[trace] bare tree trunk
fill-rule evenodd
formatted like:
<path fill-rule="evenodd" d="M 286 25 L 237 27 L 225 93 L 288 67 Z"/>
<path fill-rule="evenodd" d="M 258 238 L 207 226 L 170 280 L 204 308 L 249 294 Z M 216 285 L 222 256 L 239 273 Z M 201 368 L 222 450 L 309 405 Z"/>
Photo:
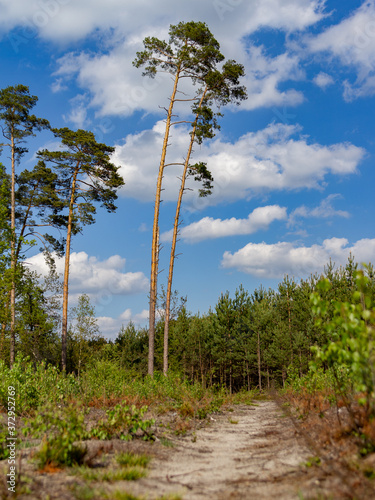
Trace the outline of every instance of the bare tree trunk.
<path fill-rule="evenodd" d="M 288 319 L 289 333 L 290 341 L 291 359 L 291 363 L 293 363 L 293 340 L 292 336 L 291 319 L 291 311 L 290 302 L 289 289 L 289 285 L 288 283 L 287 294 L 287 299 L 288 315 Z"/>
<path fill-rule="evenodd" d="M 70 202 L 69 207 L 69 212 L 66 243 L 64 276 L 63 289 L 63 302 L 62 325 L 62 370 L 66 372 L 67 364 L 67 333 L 68 311 L 69 266 L 70 264 L 71 237 L 73 220 L 74 199 L 75 195 L 77 177 L 78 173 L 78 167 L 74 173 L 73 177 Z"/>
<path fill-rule="evenodd" d="M 170 307 L 172 290 L 172 286 L 177 238 L 179 230 L 180 216 L 181 207 L 189 165 L 189 163 L 193 149 L 196 132 L 197 122 L 199 116 L 197 113 L 191 133 L 191 138 L 187 155 L 185 160 L 183 173 L 181 178 L 181 182 L 176 209 L 174 223 L 172 240 L 170 258 L 168 279 L 167 288 L 165 312 L 164 335 L 163 369 L 163 372 L 166 377 L 168 371 L 168 356 L 169 334 L 170 312 Z M 206 86 L 206 88 L 201 97 L 198 107 L 201 108 L 208 90 Z"/>
<path fill-rule="evenodd" d="M 261 360 L 260 341 L 260 334 L 258 329 L 257 336 L 257 348 L 258 364 L 258 368 L 259 386 L 259 390 L 262 390 L 261 371 Z"/>
<path fill-rule="evenodd" d="M 173 108 L 175 101 L 180 74 L 180 68 L 178 68 L 175 76 L 174 85 L 167 114 L 166 126 L 162 152 L 159 169 L 155 199 L 152 243 L 151 260 L 150 294 L 149 311 L 149 342 L 148 365 L 148 374 L 153 376 L 154 368 L 155 338 L 155 324 L 156 308 L 157 286 L 158 265 L 159 253 L 159 217 L 162 183 L 171 124 L 172 114 Z"/>
<path fill-rule="evenodd" d="M 15 295 L 16 289 L 15 285 L 16 265 L 16 258 L 15 247 L 16 243 L 15 238 L 15 154 L 14 131 L 12 127 L 11 136 L 11 211 L 11 279 L 10 302 L 11 321 L 10 322 L 10 367 L 13 366 L 15 359 Z"/>

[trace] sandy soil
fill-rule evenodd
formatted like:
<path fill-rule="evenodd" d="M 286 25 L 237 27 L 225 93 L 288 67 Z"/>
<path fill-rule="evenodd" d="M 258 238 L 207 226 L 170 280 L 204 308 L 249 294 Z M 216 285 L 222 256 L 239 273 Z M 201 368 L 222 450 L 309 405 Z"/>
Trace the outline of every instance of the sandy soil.
<path fill-rule="evenodd" d="M 152 492 L 152 498 L 157 495 L 169 493 L 180 493 L 185 500 L 274 499 L 282 500 L 304 498 L 316 498 L 324 493 L 325 489 L 313 471 L 303 465 L 313 456 L 303 438 L 297 433 L 292 421 L 286 417 L 274 401 L 262 401 L 253 406 L 235 406 L 234 411 L 213 417 L 209 427 L 199 430 L 193 435 L 179 440 L 176 447 L 170 451 L 167 457 L 154 459 L 148 477 L 134 484 L 131 489 L 135 493 Z"/>
<path fill-rule="evenodd" d="M 147 453 L 153 456 L 146 477 L 133 482 L 120 481 L 102 484 L 85 482 L 69 470 L 36 472 L 34 465 L 28 460 L 33 452 L 33 448 L 22 451 L 22 473 L 28 478 L 29 492 L 23 491 L 17 498 L 21 500 L 39 499 L 44 500 L 87 500 L 125 498 L 116 495 L 127 492 L 143 499 L 178 499 L 173 494 L 184 500 L 221 500 L 242 499 L 247 500 L 276 499 L 280 500 L 335 499 L 348 499 L 369 500 L 375 498 L 374 489 L 367 489 L 363 473 L 352 476 L 349 468 L 338 467 L 336 458 L 330 460 L 323 457 L 322 465 L 306 467 L 307 462 L 313 465 L 317 450 L 313 442 L 314 434 L 298 425 L 275 401 L 258 401 L 251 405 L 235 405 L 232 410 L 208 417 L 208 422 L 199 421 L 200 428 L 179 437 L 170 432 L 167 442 L 160 440 L 154 443 L 137 440 L 130 442 L 115 440 L 103 442 L 91 440 L 88 444 L 89 453 L 94 457 L 90 466 L 105 469 L 114 468 L 114 455 L 120 451 L 131 451 Z M 4 494 L 4 490 L 0 497 L 7 500 L 15 497 Z M 161 431 L 159 426 L 157 435 L 161 436 Z"/>

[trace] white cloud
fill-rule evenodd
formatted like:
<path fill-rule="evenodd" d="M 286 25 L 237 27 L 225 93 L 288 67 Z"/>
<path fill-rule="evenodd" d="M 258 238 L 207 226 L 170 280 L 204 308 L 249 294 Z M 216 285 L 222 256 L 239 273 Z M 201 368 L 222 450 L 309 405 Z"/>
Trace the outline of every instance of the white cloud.
<path fill-rule="evenodd" d="M 76 78 L 80 87 L 88 90 L 93 97 L 89 105 L 98 109 L 98 115 L 109 115 L 130 116 L 135 110 L 140 110 L 160 114 L 160 106 L 166 105 L 169 92 L 173 83 L 170 76 L 161 72 L 153 79 L 142 77 L 142 71 L 131 65 L 137 51 L 142 49 L 142 39 L 148 34 L 144 30 L 140 35 L 132 36 L 117 44 L 109 53 L 92 55 L 88 53 L 69 53 L 58 60 L 58 68 L 54 75 L 61 79 Z M 304 99 L 303 94 L 293 89 L 280 91 L 279 84 L 287 81 L 304 79 L 304 72 L 299 68 L 299 57 L 285 53 L 273 58 L 266 55 L 262 46 L 251 45 L 248 49 L 240 39 L 227 41 L 224 38 L 222 50 L 228 58 L 232 57 L 245 66 L 246 75 L 242 83 L 247 87 L 248 99 L 241 104 L 241 109 L 253 110 L 262 107 L 279 106 L 283 105 L 294 106 L 301 103 Z M 153 28 L 153 35 L 166 39 L 167 31 Z M 196 90 L 185 82 L 183 90 L 193 96 Z"/>
<path fill-rule="evenodd" d="M 51 85 L 51 89 L 53 93 L 57 93 L 68 89 L 68 88 L 63 82 L 63 78 L 57 78 Z"/>
<path fill-rule="evenodd" d="M 96 317 L 100 331 L 105 337 L 110 339 L 115 340 L 118 335 L 120 331 L 122 326 L 126 326 L 131 321 L 137 326 L 143 327 L 147 323 L 149 315 L 149 310 L 142 310 L 141 313 L 133 314 L 132 309 L 127 309 L 116 318 L 105 316 Z"/>
<path fill-rule="evenodd" d="M 308 48 L 312 52 L 325 52 L 340 60 L 341 64 L 354 68 L 358 74 L 355 83 L 345 82 L 344 91 L 344 97 L 348 100 L 367 95 L 371 95 L 375 93 L 375 7 L 374 0 L 367 0 L 349 17 L 345 19 L 338 24 L 328 28 L 322 33 L 314 37 L 306 38 Z"/>
<path fill-rule="evenodd" d="M 251 33 L 262 27 L 269 27 L 290 32 L 304 29 L 320 20 L 323 16 L 324 0 L 263 0 L 259 2 L 249 2 L 229 0 L 206 2 L 195 0 L 177 3 L 173 0 L 168 0 L 133 2 L 121 0 L 41 0 L 35 3 L 28 0 L 0 0 L 0 28 L 4 33 L 18 26 L 25 26 L 37 32 L 41 37 L 57 42 L 75 41 L 86 37 L 97 29 L 104 31 L 112 28 L 117 31 L 138 33 L 146 27 L 151 28 L 166 23 L 173 23 L 190 20 L 199 11 L 199 19 L 208 23 L 212 29 L 241 37 L 245 33 Z"/>
<path fill-rule="evenodd" d="M 280 106 L 295 106 L 303 102 L 304 98 L 302 93 L 293 89 L 280 91 L 278 87 L 280 83 L 292 80 L 299 80 L 304 78 L 304 73 L 299 66 L 299 57 L 285 53 L 273 58 L 265 55 L 263 46 L 251 46 L 246 54 L 242 49 L 242 54 L 237 56 L 236 60 L 242 62 L 246 69 L 246 76 L 243 83 L 246 86 L 248 94 L 248 99 L 240 105 L 242 109 L 251 110 L 263 107 Z"/>
<path fill-rule="evenodd" d="M 314 77 L 313 82 L 318 86 L 324 90 L 326 88 L 334 83 L 334 80 L 332 76 L 327 74 L 328 73 L 320 72 L 319 74 Z"/>
<path fill-rule="evenodd" d="M 321 188 L 324 184 L 324 179 L 327 174 L 346 175 L 355 173 L 360 162 L 365 154 L 365 150 L 348 143 L 340 143 L 327 146 L 310 142 L 306 136 L 302 136 L 299 126 L 272 124 L 262 130 L 245 134 L 234 143 L 224 142 L 219 133 L 216 139 L 204 144 L 199 150 L 199 161 L 206 161 L 214 177 L 214 194 L 206 198 L 198 198 L 197 192 L 187 192 L 185 200 L 194 209 L 229 201 L 245 199 L 262 192 L 308 188 Z M 115 163 L 122 166 L 121 172 L 127 184 L 121 191 L 122 195 L 131 197 L 144 201 L 153 201 L 155 193 L 155 182 L 159 159 L 155 152 L 161 152 L 164 129 L 164 122 L 159 122 L 150 130 L 146 130 L 138 134 L 129 134 L 122 146 L 117 146 L 113 159 Z M 185 154 L 188 138 L 188 130 L 183 127 L 174 127 L 167 159 L 168 163 L 181 161 Z M 167 201 L 175 200 L 179 185 L 177 177 L 181 171 L 181 167 L 168 167 L 165 172 L 163 198 Z M 192 180 L 188 187 L 195 187 Z"/>
<path fill-rule="evenodd" d="M 259 207 L 253 210 L 246 219 L 238 219 L 234 218 L 226 219 L 214 219 L 211 217 L 206 217 L 185 227 L 181 230 L 180 237 L 188 242 L 193 243 L 208 239 L 212 239 L 222 237 L 238 235 L 251 234 L 257 231 L 267 229 L 270 224 L 276 220 L 285 220 L 287 216 L 286 208 L 276 205 L 271 206 Z M 169 241 L 172 236 L 172 231 L 168 231 L 161 236 L 161 241 Z"/>
<path fill-rule="evenodd" d="M 114 255 L 104 260 L 100 260 L 93 256 L 89 256 L 86 252 L 72 252 L 70 262 L 69 290 L 73 294 L 80 294 L 87 293 L 99 304 L 106 300 L 112 295 L 131 295 L 147 291 L 148 287 L 148 280 L 142 272 L 123 272 L 126 260 L 118 255 Z M 45 274 L 49 272 L 43 255 L 41 253 L 27 259 L 27 264 L 32 270 L 36 270 L 39 274 Z M 63 274 L 64 266 L 64 258 L 59 258 L 55 257 L 57 272 Z"/>
<path fill-rule="evenodd" d="M 87 95 L 78 95 L 69 101 L 72 107 L 71 112 L 67 115 L 63 115 L 63 119 L 67 122 L 72 123 L 76 129 L 80 129 L 87 128 L 90 124 L 90 120 L 87 119 Z"/>
<path fill-rule="evenodd" d="M 234 59 L 245 65 L 246 75 L 243 82 L 248 89 L 249 99 L 242 104 L 243 109 L 250 110 L 265 106 L 296 105 L 301 103 L 304 98 L 302 93 L 293 89 L 280 90 L 279 85 L 284 82 L 303 78 L 304 74 L 299 67 L 298 56 L 285 53 L 273 58 L 265 54 L 262 46 L 247 47 L 245 38 L 261 28 L 267 27 L 289 32 L 303 30 L 319 21 L 323 16 L 324 0 L 263 0 L 258 3 L 227 0 L 216 2 L 203 2 L 196 0 L 176 4 L 173 0 L 133 2 L 124 4 L 123 0 L 113 0 L 109 3 L 102 0 L 45 0 L 56 5 L 56 14 L 48 16 L 45 25 L 38 27 L 32 20 L 36 7 L 25 0 L 17 0 L 11 4 L 18 4 L 19 8 L 3 6 L 3 20 L 7 20 L 6 27 L 29 21 L 41 36 L 48 39 L 69 41 L 87 36 L 95 29 L 108 30 L 108 36 L 104 37 L 103 50 L 94 54 L 87 52 L 76 52 L 68 53 L 58 60 L 57 81 L 54 85 L 55 90 L 63 88 L 71 78 L 75 78 L 80 87 L 90 92 L 92 96 L 90 106 L 95 107 L 100 115 L 112 115 L 129 116 L 136 110 L 159 113 L 167 98 L 165 89 L 171 87 L 170 78 L 164 74 L 159 74 L 155 80 L 142 77 L 142 71 L 133 67 L 132 62 L 137 51 L 142 49 L 142 40 L 147 34 L 167 39 L 168 24 L 191 20 L 192 13 L 199 11 L 200 19 L 207 22 L 212 32 L 219 41 L 226 57 Z"/>
<path fill-rule="evenodd" d="M 325 199 L 320 203 L 320 205 L 314 208 L 309 208 L 304 205 L 296 208 L 290 215 L 288 222 L 288 226 L 293 226 L 298 223 L 298 219 L 305 218 L 325 218 L 340 217 L 349 218 L 350 214 L 346 211 L 333 209 L 332 201 L 341 197 L 339 194 L 331 194 Z"/>
<path fill-rule="evenodd" d="M 351 252 L 356 261 L 366 263 L 375 261 L 375 239 L 361 239 L 350 247 L 346 238 L 331 238 L 323 241 L 322 245 L 315 244 L 310 247 L 296 247 L 293 243 L 281 242 L 274 244 L 261 243 L 257 244 L 250 243 L 241 249 L 234 253 L 228 251 L 224 253 L 221 265 L 226 269 L 233 269 L 262 278 L 281 278 L 285 273 L 298 277 L 305 277 L 312 273 L 321 272 L 330 259 L 337 265 L 345 265 Z"/>

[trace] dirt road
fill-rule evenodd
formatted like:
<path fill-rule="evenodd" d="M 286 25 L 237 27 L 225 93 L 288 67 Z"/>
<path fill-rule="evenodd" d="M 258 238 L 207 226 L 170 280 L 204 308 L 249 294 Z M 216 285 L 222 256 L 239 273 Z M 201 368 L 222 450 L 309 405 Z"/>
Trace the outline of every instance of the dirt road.
<path fill-rule="evenodd" d="M 16 496 L 21 500 L 120 500 L 134 498 L 145 500 L 259 500 L 330 500 L 343 499 L 372 500 L 375 496 L 375 481 L 368 481 L 353 459 L 344 463 L 340 458 L 342 450 L 339 445 L 334 454 L 331 447 L 324 449 L 324 444 L 314 445 L 312 429 L 302 431 L 275 401 L 256 401 L 253 405 L 234 405 L 232 410 L 208 417 L 209 423 L 200 420 L 202 427 L 179 438 L 172 432 L 168 433 L 169 441 L 145 442 L 141 440 L 126 442 L 120 440 L 104 441 L 89 441 L 89 451 L 95 459 L 91 466 L 92 470 L 109 471 L 116 467 L 115 456 L 122 451 L 151 454 L 153 458 L 149 466 L 147 476 L 136 481 L 115 480 L 86 482 L 70 469 L 47 471 L 36 471 L 34 466 L 29 460 L 36 448 L 24 448 L 19 466 L 25 478 L 22 494 Z M 168 414 L 164 423 L 159 419 L 157 435 L 161 438 L 163 430 L 173 416 Z M 317 454 L 323 459 L 322 465 L 313 465 Z M 9 500 L 10 496 L 0 491 L 0 497 Z"/>
<path fill-rule="evenodd" d="M 209 427 L 197 431 L 195 435 L 180 439 L 177 444 L 164 459 L 154 458 L 148 477 L 137 482 L 132 489 L 137 494 L 151 493 L 156 496 L 169 493 L 180 493 L 184 500 L 271 499 L 279 500 L 317 498 L 322 492 L 319 482 L 304 464 L 311 458 L 312 454 L 303 438 L 299 436 L 292 422 L 273 401 L 262 401 L 253 406 L 236 406 L 233 411 L 214 417 Z"/>

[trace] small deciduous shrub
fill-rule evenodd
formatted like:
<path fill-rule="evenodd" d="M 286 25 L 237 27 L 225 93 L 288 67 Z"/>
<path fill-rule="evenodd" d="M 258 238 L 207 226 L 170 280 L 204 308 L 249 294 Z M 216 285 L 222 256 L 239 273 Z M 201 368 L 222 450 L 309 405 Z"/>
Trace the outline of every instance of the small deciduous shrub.
<path fill-rule="evenodd" d="M 348 380 L 350 380 L 352 392 L 359 396 L 357 401 L 368 409 L 370 413 L 375 413 L 375 305 L 371 296 L 368 292 L 371 280 L 361 271 L 356 271 L 355 276 L 356 289 L 353 293 L 351 302 L 333 302 L 333 314 L 328 314 L 329 308 L 332 304 L 322 298 L 321 293 L 327 291 L 331 286 L 328 280 L 323 280 L 319 283 L 317 292 L 312 295 L 313 312 L 317 318 L 317 325 L 324 329 L 329 340 L 326 345 L 314 348 L 316 359 L 315 366 L 322 364 L 330 368 L 334 377 L 334 383 L 337 391 L 344 398 L 348 392 Z"/>
<path fill-rule="evenodd" d="M 79 384 L 76 378 L 70 374 L 66 375 L 62 373 L 55 367 L 42 362 L 35 367 L 28 357 L 24 357 L 20 354 L 17 358 L 11 370 L 1 359 L 0 361 L 0 404 L 4 409 L 7 408 L 8 398 L 8 387 L 12 385 L 15 389 L 15 405 L 18 416 L 24 415 L 35 409 L 48 403 L 57 403 L 66 402 L 70 399 L 79 395 Z"/>
<path fill-rule="evenodd" d="M 80 441 L 86 437 L 86 428 L 84 422 L 84 414 L 81 409 L 71 405 L 67 407 L 57 410 L 51 406 L 48 406 L 38 413 L 36 417 L 28 421 L 23 430 L 24 435 L 29 435 L 36 438 L 43 437 L 41 445 L 35 456 L 38 463 L 38 467 L 41 469 L 48 465 L 55 467 L 76 465 L 82 463 L 87 451 L 85 447 Z"/>
<path fill-rule="evenodd" d="M 143 419 L 143 416 L 147 410 L 147 407 L 142 407 L 141 409 L 137 409 L 134 405 L 130 407 L 119 404 L 112 409 L 106 411 L 108 417 L 104 420 L 100 420 L 98 424 L 90 431 L 90 436 L 105 440 L 105 439 L 118 438 L 125 440 L 130 440 L 134 438 L 139 430 L 142 435 L 143 435 L 144 439 L 153 439 L 153 435 L 149 430 L 155 422 L 153 419 Z"/>

